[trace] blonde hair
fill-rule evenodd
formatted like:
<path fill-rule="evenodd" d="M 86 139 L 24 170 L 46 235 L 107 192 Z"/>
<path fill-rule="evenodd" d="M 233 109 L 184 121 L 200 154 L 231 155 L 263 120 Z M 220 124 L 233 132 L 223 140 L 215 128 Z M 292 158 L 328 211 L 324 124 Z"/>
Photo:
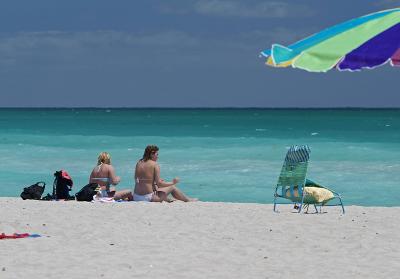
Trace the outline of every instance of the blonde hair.
<path fill-rule="evenodd" d="M 111 164 L 111 157 L 109 153 L 107 152 L 101 152 L 98 157 L 98 160 L 97 165 L 100 165 L 104 163 L 105 164 Z"/>

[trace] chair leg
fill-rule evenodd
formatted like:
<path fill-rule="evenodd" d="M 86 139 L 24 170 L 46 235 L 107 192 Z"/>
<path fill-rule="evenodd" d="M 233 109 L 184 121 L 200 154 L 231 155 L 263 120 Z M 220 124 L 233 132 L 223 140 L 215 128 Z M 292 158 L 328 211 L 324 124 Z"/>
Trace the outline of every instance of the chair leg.
<path fill-rule="evenodd" d="M 274 198 L 274 205 L 273 210 L 274 212 L 278 212 L 276 209 L 277 204 L 276 201 L 277 197 L 275 193 Z"/>
<path fill-rule="evenodd" d="M 340 196 L 338 196 L 340 203 L 340 204 L 342 208 L 342 213 L 345 214 L 345 211 L 344 206 L 342 200 Z"/>
<path fill-rule="evenodd" d="M 298 213 L 300 213 L 302 209 L 304 200 L 304 190 L 303 193 L 300 206 L 299 207 Z"/>

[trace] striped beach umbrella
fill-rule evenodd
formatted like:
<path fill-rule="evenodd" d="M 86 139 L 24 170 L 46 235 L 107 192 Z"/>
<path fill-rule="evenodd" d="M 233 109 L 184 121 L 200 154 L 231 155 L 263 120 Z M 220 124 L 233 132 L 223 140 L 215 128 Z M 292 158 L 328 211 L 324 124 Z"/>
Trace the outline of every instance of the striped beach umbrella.
<path fill-rule="evenodd" d="M 331 69 L 335 68 L 341 71 L 358 71 L 364 69 L 371 69 L 389 63 L 393 66 L 400 66 L 400 8 L 396 8 L 378 12 L 350 20 L 334 26 L 317 33 L 286 47 L 278 44 L 273 44 L 272 48 L 261 52 L 261 55 L 267 58 L 266 64 L 275 67 L 292 67 L 306 70 L 312 72 L 325 72 Z"/>

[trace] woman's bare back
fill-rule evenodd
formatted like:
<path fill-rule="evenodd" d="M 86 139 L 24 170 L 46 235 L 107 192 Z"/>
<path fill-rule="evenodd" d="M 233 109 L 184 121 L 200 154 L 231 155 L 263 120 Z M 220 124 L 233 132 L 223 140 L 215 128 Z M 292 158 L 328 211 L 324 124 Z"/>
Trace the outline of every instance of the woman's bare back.
<path fill-rule="evenodd" d="M 147 161 L 140 160 L 136 165 L 135 172 L 135 187 L 134 192 L 139 195 L 145 195 L 153 192 L 154 191 L 155 179 L 155 172 L 157 163 L 151 160 L 147 160 Z"/>
<path fill-rule="evenodd" d="M 103 187 L 107 187 L 107 191 L 109 189 L 110 184 L 116 184 L 119 182 L 117 178 L 115 178 L 115 175 L 111 166 L 107 164 L 103 164 L 96 166 L 92 171 L 89 179 L 89 183 L 97 183 L 101 186 Z"/>

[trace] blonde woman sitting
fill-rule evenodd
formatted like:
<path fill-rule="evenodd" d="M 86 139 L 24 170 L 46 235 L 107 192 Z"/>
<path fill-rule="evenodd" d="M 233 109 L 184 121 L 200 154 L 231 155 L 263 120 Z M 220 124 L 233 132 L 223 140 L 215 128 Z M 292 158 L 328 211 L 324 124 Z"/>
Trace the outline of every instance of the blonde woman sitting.
<path fill-rule="evenodd" d="M 111 158 L 110 154 L 106 152 L 99 153 L 97 165 L 92 171 L 89 179 L 89 183 L 96 183 L 100 186 L 99 196 L 102 197 L 108 198 L 112 197 L 116 200 L 133 200 L 132 192 L 130 190 L 126 190 L 116 191 L 115 187 L 111 187 L 111 185 L 117 185 L 120 181 L 120 177 L 115 175 L 115 171 L 111 163 Z"/>

